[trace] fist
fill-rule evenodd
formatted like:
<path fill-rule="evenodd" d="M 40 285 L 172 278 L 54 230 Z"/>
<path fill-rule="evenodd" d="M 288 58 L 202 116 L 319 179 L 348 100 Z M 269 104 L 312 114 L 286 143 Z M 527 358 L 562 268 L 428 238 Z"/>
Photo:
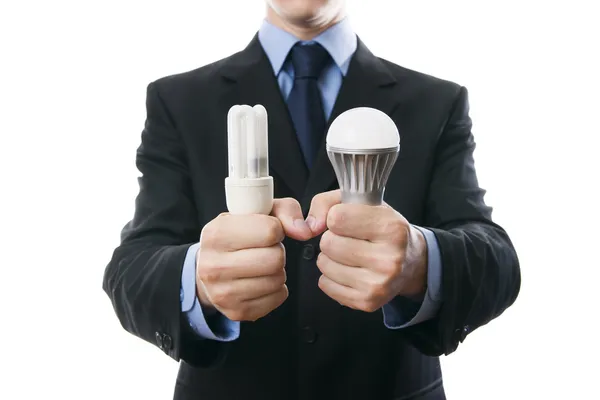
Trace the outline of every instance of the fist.
<path fill-rule="evenodd" d="M 211 309 L 218 311 L 232 321 L 254 321 L 266 315 L 281 305 L 288 297 L 285 267 L 285 249 L 282 242 L 286 235 L 299 240 L 305 240 L 311 237 L 312 233 L 303 219 L 300 206 L 295 199 L 277 199 L 274 203 L 272 215 L 241 215 L 221 214 L 205 226 L 201 234 L 199 250 L 196 256 L 196 284 L 198 297 L 204 309 L 210 313 Z"/>
<path fill-rule="evenodd" d="M 372 206 L 353 204 L 340 204 L 340 191 L 334 191 L 315 196 L 312 203 L 309 220 L 315 230 L 325 231 L 320 242 L 321 252 L 316 263 L 322 274 L 318 285 L 327 295 L 341 304 L 352 308 L 368 312 L 377 310 L 397 296 L 418 297 L 425 291 L 427 256 L 425 239 L 420 231 L 409 224 L 403 216 L 388 205 Z"/>

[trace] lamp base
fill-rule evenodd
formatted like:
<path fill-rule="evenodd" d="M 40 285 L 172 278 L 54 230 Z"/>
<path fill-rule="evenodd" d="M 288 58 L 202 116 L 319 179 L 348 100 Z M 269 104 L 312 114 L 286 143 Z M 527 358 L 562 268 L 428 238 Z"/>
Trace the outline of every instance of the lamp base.
<path fill-rule="evenodd" d="M 385 188 L 381 188 L 383 189 L 369 192 L 365 192 L 361 193 L 341 190 L 342 203 L 351 204 L 361 204 L 365 205 L 378 206 L 383 204 L 383 197 Z"/>

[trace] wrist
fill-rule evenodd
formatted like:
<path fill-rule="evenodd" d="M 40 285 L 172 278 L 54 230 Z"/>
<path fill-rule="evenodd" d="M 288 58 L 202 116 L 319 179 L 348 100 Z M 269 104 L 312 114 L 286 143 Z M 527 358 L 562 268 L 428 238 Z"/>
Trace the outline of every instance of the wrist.
<path fill-rule="evenodd" d="M 217 313 L 216 309 L 213 305 L 209 297 L 205 286 L 201 279 L 200 279 L 198 274 L 196 274 L 196 295 L 200 304 L 202 308 L 203 313 L 206 318 Z M 197 250 L 196 257 L 196 268 L 198 272 L 198 256 L 200 249 Z"/>
<path fill-rule="evenodd" d="M 402 295 L 408 298 L 417 300 L 422 299 L 427 289 L 427 272 L 428 263 L 427 242 L 422 232 L 411 225 L 410 230 L 410 235 L 408 243 L 403 271 L 405 275 L 405 286 Z"/>

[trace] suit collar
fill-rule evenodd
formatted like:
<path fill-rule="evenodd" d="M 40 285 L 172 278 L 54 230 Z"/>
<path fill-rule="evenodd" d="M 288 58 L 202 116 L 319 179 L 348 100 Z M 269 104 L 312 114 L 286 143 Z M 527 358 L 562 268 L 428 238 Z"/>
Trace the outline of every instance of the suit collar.
<path fill-rule="evenodd" d="M 287 57 L 293 46 L 297 43 L 310 43 L 314 42 L 318 43 L 325 48 L 344 76 L 347 74 L 350 61 L 357 47 L 357 38 L 347 18 L 345 18 L 310 41 L 302 41 L 290 33 L 283 30 L 264 20 L 262 25 L 258 33 L 258 39 L 266 54 L 270 62 L 276 76 L 280 73 L 286 62 Z"/>
<path fill-rule="evenodd" d="M 253 68 L 261 68 L 266 66 L 269 70 L 271 76 L 276 77 L 275 68 L 269 59 L 260 42 L 258 32 L 244 49 L 225 60 L 220 72 L 225 79 L 232 81 L 237 81 L 251 75 L 256 72 Z M 364 74 L 363 80 L 371 79 L 371 82 L 363 82 L 363 86 L 376 87 L 382 87 L 395 84 L 396 80 L 382 60 L 373 55 L 360 38 L 357 37 L 356 50 L 348 61 L 348 73 L 346 77 L 361 80 L 360 74 Z M 351 68 L 355 70 L 350 77 Z"/>

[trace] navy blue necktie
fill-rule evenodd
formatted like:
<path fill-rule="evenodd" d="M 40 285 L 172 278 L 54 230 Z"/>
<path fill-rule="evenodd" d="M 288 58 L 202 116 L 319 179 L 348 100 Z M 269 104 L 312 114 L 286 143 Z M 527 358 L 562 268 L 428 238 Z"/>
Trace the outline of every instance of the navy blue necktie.
<path fill-rule="evenodd" d="M 311 168 L 316 157 L 325 133 L 326 123 L 320 92 L 318 86 L 318 78 L 330 59 L 329 53 L 319 44 L 309 44 L 305 45 L 295 44 L 290 53 L 290 57 L 294 70 L 294 83 L 287 102 L 291 117 L 307 167 Z"/>

